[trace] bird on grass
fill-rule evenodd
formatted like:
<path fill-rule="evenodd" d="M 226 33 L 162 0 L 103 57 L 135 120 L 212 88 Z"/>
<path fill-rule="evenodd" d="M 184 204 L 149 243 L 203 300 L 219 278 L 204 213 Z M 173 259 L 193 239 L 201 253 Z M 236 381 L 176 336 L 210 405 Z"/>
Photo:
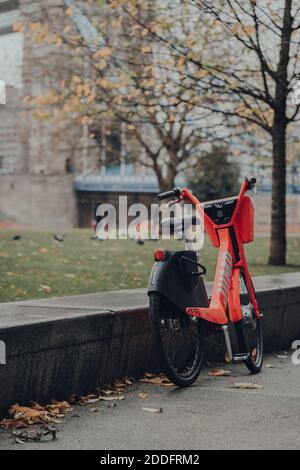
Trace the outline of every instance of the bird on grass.
<path fill-rule="evenodd" d="M 54 240 L 56 240 L 58 242 L 63 243 L 65 239 L 65 234 L 56 234 L 58 235 L 53 235 Z"/>

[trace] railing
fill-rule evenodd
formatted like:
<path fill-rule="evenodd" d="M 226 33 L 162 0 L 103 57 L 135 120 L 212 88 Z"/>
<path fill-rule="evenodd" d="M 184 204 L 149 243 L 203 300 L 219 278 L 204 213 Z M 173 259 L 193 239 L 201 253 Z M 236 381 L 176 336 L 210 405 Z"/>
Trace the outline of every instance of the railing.
<path fill-rule="evenodd" d="M 120 175 L 113 175 L 91 174 L 90 175 L 76 174 L 75 177 L 75 191 L 83 191 L 124 192 L 159 193 L 159 187 L 157 179 L 155 175 L 150 175 L 136 174 L 124 176 Z M 185 185 L 185 181 L 183 177 L 179 176 L 176 180 L 176 184 L 183 186 Z"/>

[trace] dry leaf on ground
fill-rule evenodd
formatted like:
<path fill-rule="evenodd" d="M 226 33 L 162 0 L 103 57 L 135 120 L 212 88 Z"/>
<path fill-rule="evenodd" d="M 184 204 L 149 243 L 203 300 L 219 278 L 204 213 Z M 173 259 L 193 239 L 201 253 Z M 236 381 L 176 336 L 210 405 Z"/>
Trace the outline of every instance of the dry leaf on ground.
<path fill-rule="evenodd" d="M 52 288 L 50 286 L 44 285 L 40 285 L 40 287 L 39 291 L 43 291 L 46 294 L 51 294 L 52 292 Z"/>
<path fill-rule="evenodd" d="M 0 421 L 0 426 L 10 429 L 14 428 L 19 429 L 38 424 L 47 424 L 51 423 L 58 424 L 62 423 L 57 419 L 64 418 L 66 413 L 72 411 L 71 405 L 67 402 L 60 402 L 52 400 L 50 404 L 44 407 L 35 402 L 32 402 L 30 407 L 24 407 L 17 404 L 10 407 L 8 411 L 9 418 Z"/>
<path fill-rule="evenodd" d="M 122 401 L 126 399 L 124 395 L 117 395 L 115 396 L 101 396 L 100 395 L 99 400 L 108 402 L 113 401 Z"/>
<path fill-rule="evenodd" d="M 263 386 L 255 383 L 234 383 L 233 388 L 241 389 L 245 389 L 254 390 L 263 389 Z"/>
<path fill-rule="evenodd" d="M 227 370 L 219 369 L 208 372 L 208 375 L 214 377 L 227 377 L 231 375 L 231 371 Z"/>
<path fill-rule="evenodd" d="M 251 354 L 252 359 L 255 361 L 257 357 L 257 349 L 256 348 L 254 349 L 253 350 Z"/>
<path fill-rule="evenodd" d="M 231 362 L 231 361 L 227 352 L 225 355 L 224 361 L 226 361 L 224 362 L 230 364 Z"/>
<path fill-rule="evenodd" d="M 93 394 L 89 394 L 89 395 L 81 397 L 80 396 L 79 403 L 81 405 L 85 405 L 92 404 L 96 403 L 100 401 L 100 397 L 99 399 L 98 395 Z"/>
<path fill-rule="evenodd" d="M 151 394 L 147 393 L 141 392 L 143 393 L 139 393 L 138 396 L 141 400 L 145 400 L 149 398 L 151 396 L 149 395 Z"/>
<path fill-rule="evenodd" d="M 114 385 L 114 388 L 117 389 L 121 389 L 126 387 L 127 385 L 126 383 L 119 380 L 116 380 L 113 385 Z"/>
<path fill-rule="evenodd" d="M 172 387 L 175 385 L 163 374 L 154 374 L 146 373 L 144 377 L 140 380 L 141 382 L 159 385 L 161 385 L 165 387 Z"/>
<path fill-rule="evenodd" d="M 276 367 L 274 365 L 270 364 L 265 364 L 265 367 L 271 369 L 275 369 Z"/>

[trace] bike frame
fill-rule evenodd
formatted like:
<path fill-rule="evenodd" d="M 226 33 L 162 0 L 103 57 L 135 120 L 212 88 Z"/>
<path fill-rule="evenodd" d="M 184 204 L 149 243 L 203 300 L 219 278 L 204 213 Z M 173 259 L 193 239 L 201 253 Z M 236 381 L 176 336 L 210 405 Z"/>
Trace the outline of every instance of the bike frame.
<path fill-rule="evenodd" d="M 227 325 L 229 320 L 226 313 L 228 307 L 230 320 L 235 323 L 242 320 L 242 311 L 240 297 L 240 273 L 243 272 L 252 304 L 257 318 L 259 318 L 260 314 L 251 278 L 249 272 L 245 255 L 243 243 L 237 225 L 237 218 L 245 208 L 243 201 L 247 197 L 246 192 L 251 188 L 247 179 L 243 183 L 237 199 L 237 203 L 232 217 L 230 223 L 222 225 L 216 225 L 213 221 L 206 213 L 203 206 L 195 196 L 187 189 L 181 189 L 180 201 L 191 203 L 195 205 L 200 217 L 204 222 L 204 227 L 208 234 L 213 245 L 219 248 L 219 252 L 216 271 L 211 300 L 208 308 L 195 307 L 186 309 L 186 313 L 194 317 L 199 317 L 212 323 L 223 325 Z"/>

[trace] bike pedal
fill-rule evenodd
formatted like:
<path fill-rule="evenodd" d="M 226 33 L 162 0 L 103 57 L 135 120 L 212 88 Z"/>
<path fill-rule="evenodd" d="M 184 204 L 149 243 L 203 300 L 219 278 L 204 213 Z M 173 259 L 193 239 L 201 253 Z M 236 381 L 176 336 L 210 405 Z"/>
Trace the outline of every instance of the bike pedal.
<path fill-rule="evenodd" d="M 250 356 L 250 353 L 246 354 L 237 354 L 233 356 L 233 362 L 234 364 L 244 362 L 248 360 Z"/>

